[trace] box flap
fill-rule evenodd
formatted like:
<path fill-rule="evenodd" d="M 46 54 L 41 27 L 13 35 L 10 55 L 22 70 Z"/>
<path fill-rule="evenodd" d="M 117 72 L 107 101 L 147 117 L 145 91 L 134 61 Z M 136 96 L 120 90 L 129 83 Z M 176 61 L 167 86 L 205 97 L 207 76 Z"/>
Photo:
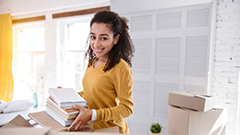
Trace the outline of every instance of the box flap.
<path fill-rule="evenodd" d="M 31 124 L 20 115 L 18 115 L 8 123 L 2 127 L 0 128 L 6 128 L 21 127 L 33 127 Z"/>
<path fill-rule="evenodd" d="M 192 97 L 197 97 L 202 98 L 206 99 L 204 98 L 209 98 L 213 97 L 213 96 L 201 93 L 195 92 L 191 92 L 193 91 L 189 92 L 191 91 L 173 91 L 169 93 L 174 93 L 180 95 Z"/>
<path fill-rule="evenodd" d="M 52 118 L 46 113 L 44 111 L 40 111 L 42 112 L 29 113 L 29 117 L 45 128 L 49 128 L 50 130 L 50 131 L 54 132 L 67 131 L 65 130 L 69 127 L 65 127 L 61 125 Z M 89 121 L 91 122 L 89 122 L 85 125 L 84 129 L 78 132 L 93 132 L 93 122 Z"/>
<path fill-rule="evenodd" d="M 216 109 L 214 108 L 206 112 L 192 112 L 191 115 L 190 119 L 191 123 L 190 122 L 189 128 L 191 131 L 191 133 L 200 133 L 205 135 L 206 134 L 216 135 L 220 134 L 223 130 L 224 127 L 227 123 L 227 115 L 225 109 L 219 109 L 221 108 Z"/>
<path fill-rule="evenodd" d="M 199 93 L 194 92 L 182 91 L 171 91 L 173 92 L 169 92 L 168 104 L 171 105 L 182 107 L 199 111 L 201 111 L 205 112 L 213 108 L 214 106 L 214 97 L 207 95 Z"/>
<path fill-rule="evenodd" d="M 204 99 L 213 97 L 213 96 L 201 94 L 193 94 L 194 96 L 200 98 L 204 98 Z"/>
<path fill-rule="evenodd" d="M 17 127 L 13 128 L 10 128 L 12 129 L 6 128 L 0 128 L 0 134 L 3 135 L 43 135 L 48 134 L 46 133 L 50 130 L 46 129 L 40 129 L 40 128 L 38 129 L 30 127 Z"/>

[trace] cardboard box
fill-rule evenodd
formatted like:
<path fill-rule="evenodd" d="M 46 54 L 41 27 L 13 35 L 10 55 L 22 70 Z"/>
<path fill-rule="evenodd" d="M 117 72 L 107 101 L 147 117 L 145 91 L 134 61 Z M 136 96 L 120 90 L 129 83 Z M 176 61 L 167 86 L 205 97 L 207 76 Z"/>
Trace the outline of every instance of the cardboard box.
<path fill-rule="evenodd" d="M 107 134 L 114 135 L 119 135 L 119 133 L 115 132 L 119 130 L 120 129 L 116 126 L 114 127 L 106 128 L 93 131 L 94 132 L 83 132 L 79 131 L 67 132 L 50 132 L 46 135 L 80 135 L 78 134 L 85 135 L 103 135 Z M 82 133 L 79 133 L 80 132 Z"/>
<path fill-rule="evenodd" d="M 17 134 L 22 135 L 20 134 L 29 135 L 44 135 L 48 133 L 50 131 L 47 129 L 37 129 L 33 128 L 33 126 L 26 120 L 20 115 L 17 116 L 8 123 L 2 127 L 0 129 L 0 134 L 3 135 L 5 134 L 10 135 L 19 135 Z"/>
<path fill-rule="evenodd" d="M 66 132 L 66 129 L 69 127 L 65 127 L 60 124 L 57 122 L 46 113 L 44 111 L 40 111 L 42 112 L 29 113 L 29 117 L 45 128 L 49 128 L 50 131 L 55 132 Z M 79 134 L 79 132 L 85 132 L 93 133 L 91 132 L 97 133 L 101 132 L 112 133 L 119 133 L 119 129 L 118 127 L 114 127 L 102 129 L 96 130 L 93 131 L 93 126 L 94 122 L 90 121 L 84 126 L 84 128 L 82 130 L 78 131 L 71 131 Z M 68 131 L 67 133 L 69 133 Z"/>
<path fill-rule="evenodd" d="M 195 111 L 191 110 L 185 108 L 185 109 L 172 106 L 169 106 L 168 115 L 168 134 L 195 135 L 225 135 L 226 130 L 227 118 L 227 110 L 223 108 L 214 108 L 206 112 Z"/>
<path fill-rule="evenodd" d="M 33 127 L 31 124 L 20 115 L 18 115 L 8 123 L 2 127 L 1 128 L 1 129 L 6 128 L 12 128 L 27 127 Z"/>
<path fill-rule="evenodd" d="M 168 104 L 170 105 L 182 107 L 205 112 L 213 108 L 214 106 L 214 98 L 215 97 L 206 95 L 199 93 L 190 92 L 184 91 L 172 91 L 174 92 L 170 92 L 169 95 Z"/>
<path fill-rule="evenodd" d="M 30 124 L 28 120 L 26 120 L 20 115 L 17 116 L 7 124 L 0 128 L 0 134 L 3 135 L 5 134 L 10 135 L 23 135 L 21 134 L 28 135 L 71 135 L 71 134 L 75 135 L 79 134 L 86 135 L 100 135 L 110 133 L 114 135 L 115 134 L 119 134 L 119 129 L 117 126 L 108 128 L 101 129 L 93 131 L 93 122 L 88 122 L 87 125 L 85 125 L 84 129 L 80 131 L 66 131 L 66 128 L 68 127 L 64 127 L 54 120 L 44 112 L 42 111 L 43 112 L 30 113 L 29 116 L 35 120 L 38 120 L 36 121 L 39 125 L 40 124 L 44 127 L 42 128 L 34 128 L 33 125 Z"/>
<path fill-rule="evenodd" d="M 0 134 L 3 135 L 44 135 L 48 134 L 49 130 L 47 129 L 38 129 L 31 127 L 26 128 L 28 127 L 19 127 L 17 128 L 0 128 Z"/>

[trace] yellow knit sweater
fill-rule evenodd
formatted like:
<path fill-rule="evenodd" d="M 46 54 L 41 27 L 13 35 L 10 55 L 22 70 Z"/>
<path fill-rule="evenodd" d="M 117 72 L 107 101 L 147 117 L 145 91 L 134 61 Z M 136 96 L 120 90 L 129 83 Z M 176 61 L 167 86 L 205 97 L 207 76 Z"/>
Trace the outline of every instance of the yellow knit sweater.
<path fill-rule="evenodd" d="M 83 85 L 83 91 L 78 93 L 88 102 L 89 109 L 96 109 L 97 117 L 94 123 L 94 130 L 104 128 L 115 126 L 119 126 L 119 133 L 130 133 L 126 122 L 123 118 L 129 117 L 132 113 L 133 104 L 132 99 L 132 87 L 133 83 L 132 78 L 132 73 L 130 68 L 128 64 L 127 64 L 122 58 L 118 64 L 116 64 L 113 68 L 106 72 L 102 71 L 105 65 L 98 66 L 100 67 L 94 68 L 93 66 L 87 67 L 84 77 L 82 81 Z"/>

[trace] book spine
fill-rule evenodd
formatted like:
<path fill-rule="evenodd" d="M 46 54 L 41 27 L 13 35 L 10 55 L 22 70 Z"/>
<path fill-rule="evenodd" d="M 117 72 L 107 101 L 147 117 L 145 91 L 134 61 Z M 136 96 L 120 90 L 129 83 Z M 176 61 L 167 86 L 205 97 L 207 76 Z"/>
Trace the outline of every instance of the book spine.
<path fill-rule="evenodd" d="M 67 117 L 68 117 L 68 113 L 62 109 L 55 103 L 53 103 L 55 102 L 51 100 L 53 99 L 48 98 L 47 100 L 47 104 L 49 104 L 59 111 L 60 112 Z"/>
<path fill-rule="evenodd" d="M 45 112 L 56 121 L 60 124 L 65 127 L 68 126 L 70 126 L 73 121 L 73 120 L 66 121 L 56 114 L 54 113 L 56 112 L 54 112 L 50 109 L 46 107 Z"/>
<path fill-rule="evenodd" d="M 63 103 L 61 104 L 61 108 L 73 108 L 73 105 L 78 105 L 79 106 L 86 107 L 87 106 L 87 102 L 76 102 L 74 103 Z"/>
<path fill-rule="evenodd" d="M 57 97 L 56 97 L 52 91 L 49 91 L 49 95 L 50 94 L 52 98 L 59 107 L 61 107 L 61 104 Z"/>
<path fill-rule="evenodd" d="M 47 103 L 46 108 L 52 109 L 51 110 L 55 112 L 53 113 L 55 113 L 66 121 L 68 120 L 68 115 L 67 117 L 59 112 L 54 108 L 50 105 L 48 105 Z"/>
<path fill-rule="evenodd" d="M 57 104 L 53 102 L 51 98 L 48 98 L 47 101 L 46 107 L 47 105 L 48 107 L 53 109 L 55 111 L 59 113 L 61 113 L 59 114 L 64 116 L 62 117 L 65 117 L 69 119 L 71 118 L 75 118 L 79 113 L 79 110 L 76 109 L 68 111 L 65 111 L 61 108 L 56 105 Z"/>
<path fill-rule="evenodd" d="M 70 116 L 71 115 L 75 115 L 79 114 L 79 111 L 67 111 L 68 115 Z"/>

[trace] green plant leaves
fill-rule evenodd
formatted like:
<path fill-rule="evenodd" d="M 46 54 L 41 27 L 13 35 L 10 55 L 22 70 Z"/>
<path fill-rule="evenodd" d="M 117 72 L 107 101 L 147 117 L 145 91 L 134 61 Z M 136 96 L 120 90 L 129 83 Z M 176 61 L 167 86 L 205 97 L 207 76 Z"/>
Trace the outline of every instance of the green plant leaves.
<path fill-rule="evenodd" d="M 150 129 L 151 132 L 153 133 L 157 133 L 161 132 L 161 131 L 163 127 L 158 123 L 152 123 Z"/>

